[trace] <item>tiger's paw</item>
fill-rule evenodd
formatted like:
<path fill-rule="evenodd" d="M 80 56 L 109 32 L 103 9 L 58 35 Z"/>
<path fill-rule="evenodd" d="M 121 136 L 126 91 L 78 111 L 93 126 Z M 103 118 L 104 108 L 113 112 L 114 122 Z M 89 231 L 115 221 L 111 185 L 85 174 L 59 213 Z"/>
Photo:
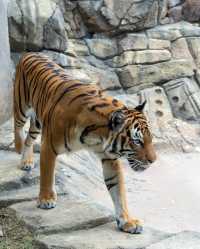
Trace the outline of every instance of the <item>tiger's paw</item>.
<path fill-rule="evenodd" d="M 119 229 L 122 231 L 133 234 L 141 234 L 143 230 L 143 228 L 139 220 L 134 219 L 128 220 L 130 221 L 125 221 L 121 219 L 117 219 L 117 224 Z"/>
<path fill-rule="evenodd" d="M 32 160 L 23 160 L 22 159 L 21 164 L 20 166 L 21 170 L 27 171 L 31 171 L 34 167 L 34 161 Z"/>
<path fill-rule="evenodd" d="M 53 193 L 44 194 L 42 195 L 41 193 L 37 202 L 37 207 L 43 209 L 51 209 L 56 207 L 56 203 L 57 197 L 55 192 L 51 192 Z"/>

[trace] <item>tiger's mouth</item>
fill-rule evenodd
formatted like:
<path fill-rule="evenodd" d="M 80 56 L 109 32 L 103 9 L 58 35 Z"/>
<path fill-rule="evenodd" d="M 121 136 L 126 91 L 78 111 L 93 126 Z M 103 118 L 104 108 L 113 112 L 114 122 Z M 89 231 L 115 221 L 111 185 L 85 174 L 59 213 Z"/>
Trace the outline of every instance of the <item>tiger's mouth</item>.
<path fill-rule="evenodd" d="M 148 167 L 149 169 L 150 163 L 147 162 L 149 161 L 141 161 L 137 159 L 132 159 L 128 158 L 127 160 L 128 160 L 130 166 L 134 171 L 138 172 L 142 172 L 146 170 Z"/>

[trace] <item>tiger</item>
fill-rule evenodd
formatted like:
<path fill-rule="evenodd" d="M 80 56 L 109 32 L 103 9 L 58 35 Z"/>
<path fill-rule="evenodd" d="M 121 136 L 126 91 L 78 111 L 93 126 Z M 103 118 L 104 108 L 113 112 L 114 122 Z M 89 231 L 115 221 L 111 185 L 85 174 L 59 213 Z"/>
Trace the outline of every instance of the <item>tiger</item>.
<path fill-rule="evenodd" d="M 40 187 L 39 196 L 37 202 L 37 208 L 50 209 L 56 207 L 57 196 L 55 188 L 55 162 L 57 156 L 64 153 L 68 154 L 81 149 L 85 149 L 94 153 L 98 156 L 102 163 L 104 181 L 108 191 L 114 204 L 117 227 L 122 231 L 133 234 L 138 234 L 142 232 L 143 228 L 142 222 L 129 214 L 126 197 L 123 172 L 123 167 L 122 158 L 126 158 L 131 168 L 136 171 L 142 171 L 148 168 L 156 159 L 156 154 L 151 133 L 147 119 L 143 111 L 146 103 L 145 101 L 134 108 L 127 107 L 123 102 L 113 97 L 106 94 L 97 84 L 91 83 L 84 83 L 73 78 L 68 71 L 51 60 L 45 55 L 41 53 L 27 52 L 21 58 L 16 68 L 14 87 L 14 121 L 15 149 L 17 153 L 21 154 L 20 168 L 25 171 L 29 171 L 34 168 L 34 160 L 33 143 L 41 132 L 40 167 Z M 29 131 L 25 137 L 24 133 L 24 126 L 28 119 L 30 123 Z"/>

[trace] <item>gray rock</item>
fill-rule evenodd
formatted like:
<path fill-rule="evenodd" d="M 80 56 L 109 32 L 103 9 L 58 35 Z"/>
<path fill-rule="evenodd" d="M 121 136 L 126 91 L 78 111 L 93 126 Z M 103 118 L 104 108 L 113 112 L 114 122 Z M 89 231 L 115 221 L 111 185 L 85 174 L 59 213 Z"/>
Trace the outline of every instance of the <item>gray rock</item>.
<path fill-rule="evenodd" d="M 185 231 L 178 234 L 168 238 L 160 242 L 154 244 L 150 246 L 146 247 L 146 249 L 180 249 L 178 248 L 185 249 L 200 249 L 200 233 L 195 232 L 191 231 Z"/>
<path fill-rule="evenodd" d="M 108 224 L 96 227 L 92 229 L 86 230 L 82 230 L 68 233 L 58 234 L 47 236 L 40 236 L 38 239 L 38 244 L 43 248 L 48 249 L 52 248 L 56 248 L 71 249 L 69 248 L 78 249 L 116 249 L 120 248 L 127 249 L 132 249 L 145 248 L 149 245 L 169 237 L 169 234 L 156 230 L 149 228 L 144 228 L 143 234 L 137 235 L 129 234 L 121 232 L 116 229 L 116 223 L 108 223 Z"/>
<path fill-rule="evenodd" d="M 9 0 L 8 10 L 9 32 L 10 42 L 12 51 L 16 52 L 16 51 L 20 52 L 26 50 L 33 50 L 37 51 L 44 48 L 58 50 L 63 52 L 66 48 L 66 36 L 64 28 L 64 21 L 63 16 L 56 2 L 52 0 L 47 2 L 45 0 L 39 1 L 39 0 L 28 2 L 24 0 L 20 1 L 16 0 Z"/>
<path fill-rule="evenodd" d="M 156 50 L 165 49 L 170 49 L 171 45 L 170 41 L 166 40 L 154 39 L 149 39 L 148 42 L 149 49 L 158 49 Z"/>
<path fill-rule="evenodd" d="M 67 54 L 75 56 L 75 57 L 80 56 L 87 56 L 89 55 L 89 51 L 87 45 L 86 46 L 85 41 L 77 39 L 69 39 L 68 42 L 68 46 L 66 50 L 66 52 Z"/>
<path fill-rule="evenodd" d="M 172 23 L 173 22 L 178 22 L 182 20 L 183 20 L 182 10 L 182 6 L 180 5 L 181 6 L 177 6 L 172 8 L 168 11 L 168 15 Z"/>
<path fill-rule="evenodd" d="M 6 191 L 2 191 L 0 195 L 0 207 L 6 207 L 15 203 L 27 201 L 35 200 L 38 198 L 39 190 L 39 185 L 34 185 L 30 187 L 25 187 L 23 188 Z M 58 196 L 63 195 L 67 198 L 71 199 L 74 197 L 72 197 L 73 195 L 67 191 L 63 190 L 61 186 L 60 185 L 56 185 L 56 189 Z"/>
<path fill-rule="evenodd" d="M 172 107 L 173 112 L 175 116 L 175 117 L 180 118 L 187 120 L 198 120 L 200 117 L 200 91 L 199 87 L 195 81 L 187 78 L 182 78 L 180 79 L 174 80 L 167 83 L 163 85 L 165 89 L 169 99 L 169 101 Z"/>
<path fill-rule="evenodd" d="M 105 70 L 94 67 L 90 65 L 85 64 L 83 65 L 82 65 L 85 72 L 90 78 L 90 82 L 88 83 L 94 83 L 98 85 L 104 90 L 109 90 L 120 89 L 121 87 L 117 74 L 109 69 Z"/>
<path fill-rule="evenodd" d="M 171 58 L 171 53 L 167 50 L 143 50 L 139 51 L 127 51 L 122 54 L 118 56 L 116 56 L 111 60 L 106 62 L 113 67 L 122 67 L 127 65 L 140 64 L 148 64 L 161 62 L 170 60 Z"/>
<path fill-rule="evenodd" d="M 86 1 L 78 0 L 78 8 L 84 22 L 88 30 L 93 33 L 100 32 L 108 31 L 110 30 L 110 26 L 100 14 L 100 12 L 103 2 L 100 0 L 93 1 L 87 0 Z"/>
<path fill-rule="evenodd" d="M 86 39 L 86 42 L 89 48 L 90 53 L 98 58 L 105 59 L 109 57 L 111 57 L 117 54 L 118 52 L 116 41 L 113 38 L 113 40 L 106 38 L 101 38 L 103 39 L 97 38 L 93 38 L 95 39 Z"/>
<path fill-rule="evenodd" d="M 183 5 L 183 16 L 184 20 L 191 22 L 196 22 L 200 21 L 200 2 L 197 0 L 186 0 L 184 4 Z"/>
<path fill-rule="evenodd" d="M 147 34 L 149 38 L 154 39 L 168 40 L 171 41 L 176 40 L 176 39 L 181 37 L 182 35 L 177 25 L 175 27 L 175 24 L 170 24 L 172 25 L 157 26 L 154 28 L 147 30 Z"/>
<path fill-rule="evenodd" d="M 29 186 L 34 184 L 38 182 L 39 178 L 39 174 L 38 169 L 35 169 L 31 172 L 25 172 L 19 169 L 20 159 L 20 155 L 17 154 L 12 152 L 6 151 L 0 151 L 0 155 L 1 159 L 0 164 L 0 189 L 1 191 L 5 191 L 22 188 L 24 186 Z M 35 161 L 37 162 L 37 156 Z"/>
<path fill-rule="evenodd" d="M 117 31 L 130 31 L 128 30 L 134 31 L 143 29 L 155 26 L 158 22 L 158 17 L 159 15 L 163 16 L 163 8 L 165 8 L 164 4 L 162 4 L 166 1 L 161 1 L 160 0 L 159 5 L 157 1 L 151 0 L 145 1 L 147 0 L 139 1 L 129 0 L 125 2 L 118 1 L 114 0 L 105 0 L 104 5 L 101 9 L 101 13 L 111 27 L 117 28 L 116 32 Z"/>
<path fill-rule="evenodd" d="M 65 29 L 67 33 L 67 36 L 72 39 L 79 39 L 85 37 L 87 34 L 87 27 L 85 26 L 80 14 L 80 13 L 77 7 L 77 2 L 75 1 L 60 1 L 59 4 L 61 11 L 62 11 L 65 22 Z"/>
<path fill-rule="evenodd" d="M 11 70 L 10 49 L 9 45 L 8 32 L 7 10 L 7 2 L 8 1 L 4 0 L 1 2 L 0 15 L 0 21 L 2 28 L 1 26 L 0 33 L 0 42 L 1 40 L 0 47 L 0 125 L 4 123 L 11 115 L 12 107 L 12 81 L 11 76 L 12 78 Z"/>
<path fill-rule="evenodd" d="M 200 37 L 191 37 L 187 38 L 188 45 L 191 53 L 198 69 L 200 69 L 200 45 L 199 47 L 200 41 Z"/>
<path fill-rule="evenodd" d="M 143 33 L 130 33 L 132 34 L 127 34 L 124 38 L 120 39 L 118 43 L 119 52 L 121 52 L 129 50 L 136 50 L 147 49 L 148 40 L 147 39 L 146 35 Z"/>
<path fill-rule="evenodd" d="M 184 0 L 168 0 L 168 6 L 171 8 L 181 4 L 183 1 Z"/>
<path fill-rule="evenodd" d="M 193 60 L 193 59 L 191 54 L 189 50 L 187 42 L 185 38 L 181 38 L 173 42 L 172 43 L 171 49 L 172 55 L 172 57 L 175 59 L 186 59 L 190 61 L 191 61 L 192 64 Z"/>
<path fill-rule="evenodd" d="M 44 34 L 43 39 L 43 44 L 44 48 L 58 51 L 63 52 L 66 50 L 67 46 L 67 35 L 65 31 L 64 24 L 64 19 L 61 11 L 59 7 L 57 6 L 53 13 L 48 20 L 48 22 L 44 25 L 43 34 Z"/>
<path fill-rule="evenodd" d="M 170 60 L 172 61 L 159 63 L 152 65 L 132 65 L 126 66 L 122 69 L 118 69 L 118 73 L 121 85 L 125 88 L 131 87 L 134 86 L 141 84 L 146 84 L 146 85 L 154 83 L 155 84 L 160 84 L 167 81 L 178 78 L 186 76 L 191 76 L 195 73 L 193 72 L 194 68 L 194 65 L 190 62 L 187 60 Z"/>
<path fill-rule="evenodd" d="M 47 210 L 37 209 L 35 201 L 29 201 L 15 204 L 9 207 L 15 211 L 18 218 L 23 220 L 30 229 L 36 233 L 43 233 L 45 234 L 62 232 L 62 233 L 71 231 L 75 230 L 84 229 L 100 225 L 109 222 L 113 220 L 113 216 L 110 210 L 100 205 L 93 202 L 83 201 L 73 201 L 59 197 L 58 200 L 57 207 L 51 210 Z"/>
<path fill-rule="evenodd" d="M 58 52 L 47 50 L 43 50 L 42 53 L 44 53 L 46 55 L 52 60 L 58 64 L 62 67 L 67 68 L 79 68 L 81 67 L 80 62 L 77 58 L 71 56 Z"/>

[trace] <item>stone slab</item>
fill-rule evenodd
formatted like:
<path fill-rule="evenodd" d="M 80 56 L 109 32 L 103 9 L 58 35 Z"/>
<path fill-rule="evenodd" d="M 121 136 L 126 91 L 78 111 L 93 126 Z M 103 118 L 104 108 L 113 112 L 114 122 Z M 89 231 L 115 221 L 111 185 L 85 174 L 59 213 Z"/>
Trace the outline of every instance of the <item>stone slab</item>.
<path fill-rule="evenodd" d="M 141 84 L 160 84 L 170 80 L 180 78 L 180 77 L 191 76 L 194 74 L 194 66 L 190 61 L 181 59 L 183 60 L 172 60 L 169 62 L 164 62 L 151 65 L 130 65 L 126 66 L 121 69 L 118 69 L 118 74 L 120 81 L 121 85 L 125 88 L 126 88 Z"/>
<path fill-rule="evenodd" d="M 136 235 L 125 233 L 117 230 L 115 222 L 99 226 L 89 230 L 82 230 L 74 232 L 68 233 L 56 234 L 48 236 L 43 236 L 38 238 L 38 243 L 40 246 L 40 248 L 50 249 L 54 248 L 71 249 L 71 248 L 76 249 L 117 249 L 121 248 L 126 249 L 135 249 L 144 248 L 149 245 L 153 243 L 157 242 L 169 236 L 170 235 L 150 228 L 146 228 L 142 234 Z"/>
<path fill-rule="evenodd" d="M 1 157 L 0 164 L 0 191 L 6 191 L 8 190 L 21 188 L 22 186 L 26 186 L 34 184 L 38 182 L 39 178 L 39 171 L 37 166 L 32 172 L 26 172 L 19 169 L 20 159 L 20 155 L 14 152 L 6 151 L 0 151 L 0 159 Z M 37 164 L 37 155 L 35 160 Z"/>
<path fill-rule="evenodd" d="M 10 207 L 11 209 L 16 211 L 16 214 L 19 219 L 22 219 L 30 230 L 38 234 L 39 233 L 49 234 L 61 232 L 66 232 L 74 230 L 90 228 L 99 225 L 109 222 L 113 220 L 113 215 L 111 211 L 103 206 L 89 201 L 72 201 L 65 198 L 58 198 L 57 207 L 53 209 L 49 210 L 45 210 L 37 208 L 34 201 L 23 202 L 15 204 Z"/>
<path fill-rule="evenodd" d="M 34 185 L 34 186 L 22 188 L 9 191 L 5 191 L 1 192 L 0 197 L 0 207 L 6 207 L 15 203 L 19 203 L 19 202 L 35 200 L 38 198 L 39 190 L 39 185 Z M 61 186 L 56 185 L 56 190 L 58 195 L 64 195 L 68 197 L 72 198 L 71 192 L 69 196 L 69 192 L 61 188 Z"/>
<path fill-rule="evenodd" d="M 146 249 L 200 249 L 200 233 L 189 231 L 185 231 L 162 241 L 147 247 Z"/>

